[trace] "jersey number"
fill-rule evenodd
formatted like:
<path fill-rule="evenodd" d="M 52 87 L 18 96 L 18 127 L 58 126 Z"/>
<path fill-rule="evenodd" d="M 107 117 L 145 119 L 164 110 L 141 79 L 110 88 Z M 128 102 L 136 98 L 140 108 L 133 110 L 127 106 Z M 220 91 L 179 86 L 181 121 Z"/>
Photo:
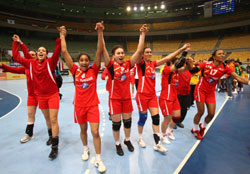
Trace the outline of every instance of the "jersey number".
<path fill-rule="evenodd" d="M 210 72 L 210 73 L 213 77 L 217 72 L 217 69 L 212 69 Z"/>

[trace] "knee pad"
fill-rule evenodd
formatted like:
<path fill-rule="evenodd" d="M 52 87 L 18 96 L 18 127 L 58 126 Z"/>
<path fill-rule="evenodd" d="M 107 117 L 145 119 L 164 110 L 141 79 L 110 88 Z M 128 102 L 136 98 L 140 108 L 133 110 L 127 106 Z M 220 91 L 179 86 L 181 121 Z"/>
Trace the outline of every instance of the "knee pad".
<path fill-rule="evenodd" d="M 172 117 L 172 121 L 176 124 L 181 122 L 181 116 L 174 116 L 176 117 Z"/>
<path fill-rule="evenodd" d="M 139 112 L 139 116 L 138 125 L 143 127 L 147 119 L 147 113 L 143 113 Z"/>
<path fill-rule="evenodd" d="M 112 122 L 112 129 L 115 131 L 119 131 L 121 126 L 121 121 L 117 122 Z"/>
<path fill-rule="evenodd" d="M 130 117 L 129 119 L 125 119 L 127 120 L 123 119 L 123 123 L 125 128 L 131 128 L 132 121 Z"/>
<path fill-rule="evenodd" d="M 157 125 L 158 126 L 160 121 L 159 120 L 159 114 L 152 116 L 152 121 L 153 125 Z"/>

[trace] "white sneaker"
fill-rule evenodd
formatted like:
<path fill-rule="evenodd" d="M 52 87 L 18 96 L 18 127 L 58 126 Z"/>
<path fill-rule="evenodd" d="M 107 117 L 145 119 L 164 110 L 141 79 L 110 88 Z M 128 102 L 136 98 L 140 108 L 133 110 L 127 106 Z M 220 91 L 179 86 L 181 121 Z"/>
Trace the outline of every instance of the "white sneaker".
<path fill-rule="evenodd" d="M 89 149 L 85 150 L 84 150 L 82 155 L 82 159 L 83 161 L 87 161 L 89 157 Z"/>
<path fill-rule="evenodd" d="M 172 131 L 167 133 L 168 137 L 172 140 L 175 140 L 175 138 L 173 134 L 173 130 L 170 130 Z"/>
<path fill-rule="evenodd" d="M 139 137 L 141 138 L 138 138 L 138 143 L 140 147 L 145 148 L 146 146 L 145 142 L 144 141 L 143 137 Z"/>
<path fill-rule="evenodd" d="M 171 143 L 168 138 L 166 134 L 165 134 L 161 137 L 161 141 L 166 144 L 171 144 Z"/>
<path fill-rule="evenodd" d="M 234 97 L 230 96 L 227 96 L 228 99 L 232 99 Z"/>
<path fill-rule="evenodd" d="M 95 166 L 98 167 L 98 171 L 101 173 L 104 173 L 106 170 L 106 168 L 103 162 L 102 161 L 101 159 L 100 161 L 96 162 L 98 161 L 95 162 Z"/>
<path fill-rule="evenodd" d="M 31 136 L 31 138 L 28 134 L 24 134 L 26 135 L 20 140 L 21 143 L 25 143 L 32 139 L 34 139 L 34 136 Z"/>
<path fill-rule="evenodd" d="M 154 145 L 153 148 L 155 150 L 161 152 L 166 152 L 169 150 L 166 148 L 159 142 L 159 143 Z"/>

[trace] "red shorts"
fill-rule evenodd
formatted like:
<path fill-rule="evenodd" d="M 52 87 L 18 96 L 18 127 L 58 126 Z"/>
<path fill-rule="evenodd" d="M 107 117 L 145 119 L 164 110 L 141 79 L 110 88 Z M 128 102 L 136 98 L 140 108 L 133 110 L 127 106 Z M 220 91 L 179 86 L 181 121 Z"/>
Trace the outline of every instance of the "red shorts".
<path fill-rule="evenodd" d="M 96 106 L 83 107 L 79 107 L 75 106 L 74 111 L 74 119 L 75 123 L 82 124 L 87 123 L 85 122 L 98 123 L 100 122 L 99 116 L 100 114 L 99 115 L 99 110 L 98 105 L 94 105 Z"/>
<path fill-rule="evenodd" d="M 148 96 L 149 95 L 140 94 L 142 93 L 137 93 L 136 96 L 136 100 L 139 112 L 140 111 L 145 111 L 149 108 L 158 108 L 158 103 L 156 94 Z"/>
<path fill-rule="evenodd" d="M 162 113 L 164 116 L 168 115 L 172 115 L 172 112 L 176 110 L 180 110 L 180 106 L 177 96 L 176 97 L 173 101 L 172 101 L 161 99 L 159 99 L 159 103 Z"/>
<path fill-rule="evenodd" d="M 110 99 L 109 102 L 109 111 L 111 115 L 115 114 L 126 113 L 131 113 L 133 111 L 132 100 L 130 99 L 121 100 L 117 99 Z"/>
<path fill-rule="evenodd" d="M 35 94 L 34 96 L 28 95 L 27 104 L 27 106 L 37 106 L 38 104 L 38 98 Z"/>
<path fill-rule="evenodd" d="M 59 109 L 59 94 L 57 91 L 57 93 L 50 95 L 38 96 L 39 109 Z"/>
<path fill-rule="evenodd" d="M 130 83 L 134 85 L 135 83 L 135 77 L 134 76 L 130 76 Z"/>
<path fill-rule="evenodd" d="M 199 102 L 208 103 L 216 103 L 215 93 L 214 91 L 208 92 L 208 93 L 200 89 L 197 89 L 196 87 L 194 94 L 194 99 Z"/>

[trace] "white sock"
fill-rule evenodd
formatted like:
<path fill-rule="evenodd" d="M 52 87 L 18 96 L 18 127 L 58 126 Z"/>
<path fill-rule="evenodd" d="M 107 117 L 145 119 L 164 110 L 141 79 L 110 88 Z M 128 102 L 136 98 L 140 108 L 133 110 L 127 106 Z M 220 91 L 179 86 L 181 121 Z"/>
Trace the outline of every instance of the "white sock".
<path fill-rule="evenodd" d="M 193 130 L 195 131 L 198 130 L 198 126 L 199 128 L 198 124 L 194 124 Z"/>
<path fill-rule="evenodd" d="M 100 154 L 96 154 L 96 162 L 102 161 L 101 160 L 101 155 Z"/>
<path fill-rule="evenodd" d="M 139 134 L 139 138 L 143 138 L 142 134 Z"/>
<path fill-rule="evenodd" d="M 84 151 L 90 150 L 89 149 L 89 147 L 87 146 L 85 146 L 83 147 Z"/>
<path fill-rule="evenodd" d="M 120 145 L 120 142 L 118 141 L 116 141 L 116 145 Z"/>
<path fill-rule="evenodd" d="M 168 127 L 166 133 L 171 133 L 173 129 L 173 128 Z"/>
<path fill-rule="evenodd" d="M 28 125 L 30 125 L 34 124 L 34 122 L 27 122 Z"/>
<path fill-rule="evenodd" d="M 125 140 L 126 141 L 130 141 L 130 137 L 126 137 Z"/>
<path fill-rule="evenodd" d="M 204 119 L 204 122 L 202 124 L 202 128 L 206 128 L 207 124 Z"/>

